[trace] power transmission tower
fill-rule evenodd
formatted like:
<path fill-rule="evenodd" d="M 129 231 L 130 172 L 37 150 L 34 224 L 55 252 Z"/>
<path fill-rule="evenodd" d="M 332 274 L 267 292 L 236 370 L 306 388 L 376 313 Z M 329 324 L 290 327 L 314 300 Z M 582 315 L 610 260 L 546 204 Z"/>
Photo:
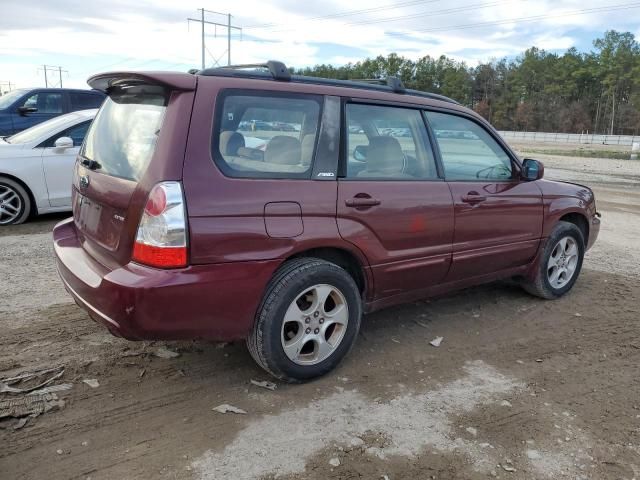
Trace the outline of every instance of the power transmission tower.
<path fill-rule="evenodd" d="M 58 71 L 59 79 L 59 87 L 62 88 L 62 74 L 63 72 L 68 73 L 68 71 L 67 70 L 63 70 L 61 66 L 51 66 L 44 64 L 42 70 L 43 68 L 45 80 L 45 86 L 48 87 L 48 71 Z"/>
<path fill-rule="evenodd" d="M 218 27 L 223 27 L 227 29 L 227 51 L 228 65 L 231 65 L 231 38 L 232 30 L 238 30 L 242 32 L 242 27 L 233 26 L 231 22 L 232 15 L 218 12 L 206 10 L 202 8 L 197 10 L 201 13 L 201 19 L 187 18 L 188 22 L 191 21 L 196 22 L 201 24 L 201 40 L 202 44 L 201 47 L 202 51 L 201 53 L 202 69 L 205 69 L 205 52 L 206 48 L 205 41 L 205 24 L 209 24 Z M 228 19 L 226 24 L 205 20 L 205 13 L 225 16 Z"/>
<path fill-rule="evenodd" d="M 6 92 L 10 92 L 12 89 L 12 82 L 10 81 L 0 81 L 0 96 L 4 94 Z M 8 88 L 7 90 L 5 87 L 5 86 Z M 16 85 L 14 84 L 13 84 L 14 86 Z"/>

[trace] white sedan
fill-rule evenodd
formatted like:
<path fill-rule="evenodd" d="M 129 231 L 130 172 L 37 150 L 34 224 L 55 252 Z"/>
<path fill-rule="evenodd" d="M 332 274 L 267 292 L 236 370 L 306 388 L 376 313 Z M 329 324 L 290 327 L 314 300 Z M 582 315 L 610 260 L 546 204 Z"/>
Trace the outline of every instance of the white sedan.
<path fill-rule="evenodd" d="M 97 108 L 69 113 L 39 124 L 12 136 L 0 140 L 0 226 L 23 223 L 31 214 L 39 214 L 72 210 L 71 192 L 73 165 L 90 124 L 97 112 Z"/>

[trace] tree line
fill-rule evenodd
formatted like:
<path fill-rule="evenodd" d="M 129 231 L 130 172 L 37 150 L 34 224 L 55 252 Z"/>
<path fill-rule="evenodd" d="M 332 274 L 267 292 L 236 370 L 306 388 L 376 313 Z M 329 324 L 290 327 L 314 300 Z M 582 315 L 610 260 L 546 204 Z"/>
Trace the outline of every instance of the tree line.
<path fill-rule="evenodd" d="M 552 53 L 532 46 L 516 59 L 497 59 L 472 67 L 443 55 L 438 58 L 427 56 L 414 60 L 393 53 L 337 67 L 325 64 L 294 70 L 297 74 L 340 79 L 377 79 L 392 76 L 400 77 L 406 87 L 446 95 L 473 109 L 501 130 L 540 131 L 550 132 L 620 134 L 636 135 L 640 133 L 640 45 L 631 32 L 607 31 L 604 36 L 593 41 L 593 51 L 580 53 L 574 47 L 562 54 Z"/>

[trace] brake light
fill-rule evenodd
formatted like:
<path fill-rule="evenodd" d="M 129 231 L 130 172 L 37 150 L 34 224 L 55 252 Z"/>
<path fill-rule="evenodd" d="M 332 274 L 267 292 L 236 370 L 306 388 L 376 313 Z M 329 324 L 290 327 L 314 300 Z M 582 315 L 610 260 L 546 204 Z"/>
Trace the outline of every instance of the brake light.
<path fill-rule="evenodd" d="M 180 182 L 162 182 L 154 186 L 150 193 L 137 231 L 132 258 L 136 262 L 159 268 L 172 268 L 183 267 L 187 265 L 187 254 L 186 221 L 182 188 Z"/>

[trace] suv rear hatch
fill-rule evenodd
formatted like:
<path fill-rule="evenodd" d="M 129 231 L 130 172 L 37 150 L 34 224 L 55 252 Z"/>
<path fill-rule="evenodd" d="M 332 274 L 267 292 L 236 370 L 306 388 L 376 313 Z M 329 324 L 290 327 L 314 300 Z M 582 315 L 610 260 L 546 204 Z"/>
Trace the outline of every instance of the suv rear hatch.
<path fill-rule="evenodd" d="M 149 193 L 156 184 L 163 181 L 180 181 L 196 82 L 195 75 L 170 73 L 152 73 L 146 74 L 124 72 L 99 75 L 89 78 L 89 85 L 106 93 L 108 97 L 100 109 L 87 134 L 75 166 L 73 181 L 73 215 L 80 242 L 87 253 L 107 268 L 114 269 L 127 263 L 131 260 L 136 233 Z"/>

